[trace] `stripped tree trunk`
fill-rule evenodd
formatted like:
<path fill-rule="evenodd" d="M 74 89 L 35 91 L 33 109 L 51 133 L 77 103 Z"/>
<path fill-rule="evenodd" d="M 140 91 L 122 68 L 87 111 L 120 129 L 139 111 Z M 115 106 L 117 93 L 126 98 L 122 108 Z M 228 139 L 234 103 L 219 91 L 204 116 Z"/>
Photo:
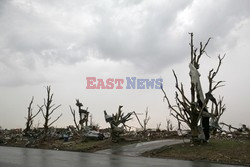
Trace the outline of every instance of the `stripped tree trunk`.
<path fill-rule="evenodd" d="M 200 47 L 197 53 L 198 48 L 195 48 L 193 44 L 193 33 L 190 33 L 191 39 L 190 48 L 191 46 L 191 59 L 189 64 L 190 74 L 189 72 L 191 83 L 190 89 L 191 95 L 190 100 L 186 95 L 184 91 L 183 84 L 178 82 L 177 74 L 173 71 L 176 83 L 176 89 L 177 89 L 175 98 L 176 104 L 174 105 L 171 104 L 167 96 L 167 95 L 162 86 L 162 90 L 164 94 L 164 98 L 167 100 L 171 113 L 171 115 L 175 117 L 179 122 L 183 122 L 188 125 L 191 131 L 191 143 L 198 143 L 201 141 L 207 141 L 209 138 L 209 118 L 214 117 L 214 113 L 209 113 L 207 107 L 208 102 L 210 101 L 215 104 L 217 112 L 218 110 L 218 104 L 216 100 L 212 94 L 214 90 L 224 85 L 220 85 L 224 81 L 214 81 L 214 79 L 220 69 L 221 63 L 224 57 L 218 56 L 219 62 L 216 70 L 213 69 L 209 71 L 208 80 L 208 85 L 209 89 L 205 95 L 205 97 L 202 89 L 202 85 L 200 81 L 200 76 L 199 70 L 200 66 L 199 61 L 201 57 L 205 53 L 205 50 L 211 38 L 209 38 L 204 46 L 200 41 Z M 198 126 L 199 123 L 201 123 L 201 127 Z"/>
<path fill-rule="evenodd" d="M 43 139 L 45 140 L 47 138 L 49 127 L 53 126 L 51 125 L 53 124 L 63 115 L 61 114 L 53 121 L 49 121 L 51 120 L 51 116 L 55 110 L 59 108 L 62 105 L 59 105 L 55 107 L 55 104 L 52 104 L 53 98 L 53 96 L 54 94 L 50 92 L 51 90 L 50 86 L 48 86 L 46 87 L 47 93 L 47 99 L 44 99 L 44 105 L 42 106 L 38 106 L 40 110 L 41 110 L 45 121 L 44 124 L 44 137 Z M 45 111 L 43 110 L 43 106 L 45 107 Z"/>

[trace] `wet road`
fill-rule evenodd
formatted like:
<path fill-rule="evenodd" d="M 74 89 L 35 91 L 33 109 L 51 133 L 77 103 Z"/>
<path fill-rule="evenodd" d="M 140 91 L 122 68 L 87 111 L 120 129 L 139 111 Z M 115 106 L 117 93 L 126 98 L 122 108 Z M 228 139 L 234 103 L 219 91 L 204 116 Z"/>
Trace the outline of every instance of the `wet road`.
<path fill-rule="evenodd" d="M 120 147 L 116 147 L 109 149 L 98 151 L 95 153 L 108 154 L 124 155 L 129 156 L 138 156 L 143 153 L 147 151 L 153 150 L 154 149 L 163 147 L 163 146 L 176 144 L 183 143 L 183 140 L 173 139 L 167 139 L 165 140 L 161 140 L 146 142 L 142 142 L 129 145 L 127 145 Z M 188 142 L 188 141 L 189 140 L 185 141 Z"/>
<path fill-rule="evenodd" d="M 147 167 L 152 166 L 163 167 L 230 167 L 229 165 L 213 164 L 212 163 L 200 162 L 185 161 L 164 159 L 150 158 L 138 157 L 120 156 L 122 155 L 104 154 L 82 153 L 78 152 L 56 151 L 50 150 L 32 149 L 24 148 L 4 147 L 0 147 L 0 167 L 78 167 L 82 166 L 83 167 L 97 167 L 95 166 L 104 167 Z"/>

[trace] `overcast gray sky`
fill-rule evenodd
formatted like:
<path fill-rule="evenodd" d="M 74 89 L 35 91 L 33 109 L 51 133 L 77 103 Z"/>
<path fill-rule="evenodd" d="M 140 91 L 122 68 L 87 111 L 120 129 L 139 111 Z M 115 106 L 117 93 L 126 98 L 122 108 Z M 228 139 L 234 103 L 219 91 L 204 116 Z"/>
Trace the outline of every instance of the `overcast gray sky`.
<path fill-rule="evenodd" d="M 76 110 L 75 99 L 79 98 L 84 104 L 83 108 L 88 107 L 93 116 L 94 121 L 104 127 L 109 126 L 104 122 L 103 110 L 112 113 L 116 112 L 119 105 L 124 105 L 124 112 L 135 111 L 142 114 L 148 106 L 151 119 L 148 126 L 155 128 L 157 123 L 161 123 L 164 129 L 167 118 L 171 119 L 167 105 L 160 90 L 86 90 L 86 77 L 111 78 L 122 78 L 134 76 L 138 78 L 163 78 L 166 91 L 172 100 L 174 96 L 174 80 L 171 69 L 175 69 L 180 81 L 184 83 L 187 92 L 189 89 L 188 63 L 190 50 L 189 46 L 190 38 L 187 32 L 194 32 L 196 46 L 201 41 L 205 42 L 209 37 L 213 37 L 207 49 L 208 56 L 204 56 L 201 61 L 201 76 L 205 91 L 207 90 L 206 83 L 208 70 L 216 66 L 218 54 L 227 54 L 217 79 L 226 80 L 226 86 L 214 92 L 215 97 L 224 96 L 227 109 L 221 120 L 238 127 L 243 123 L 249 125 L 250 120 L 248 106 L 250 98 L 249 52 L 250 38 L 250 1 L 246 0 L 210 0 L 204 1 L 190 0 L 66 0 L 0 0 L 0 115 L 0 125 L 4 128 L 11 128 L 24 127 L 28 104 L 34 95 L 34 112 L 37 104 L 41 105 L 46 94 L 44 86 L 51 85 L 54 96 L 55 104 L 63 104 L 54 114 L 54 119 L 62 112 L 62 117 L 55 125 L 59 127 L 74 124 L 68 105 L 72 105 Z M 41 113 L 33 123 L 43 125 Z M 133 120 L 128 124 L 139 127 L 137 121 Z"/>

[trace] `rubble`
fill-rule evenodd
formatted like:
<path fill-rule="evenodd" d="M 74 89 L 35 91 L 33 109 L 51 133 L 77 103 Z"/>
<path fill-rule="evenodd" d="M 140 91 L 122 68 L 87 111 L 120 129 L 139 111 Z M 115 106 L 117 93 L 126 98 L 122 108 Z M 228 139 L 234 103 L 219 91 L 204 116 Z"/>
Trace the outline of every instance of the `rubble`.
<path fill-rule="evenodd" d="M 244 124 L 239 128 L 234 127 L 231 125 L 227 124 L 223 122 L 219 123 L 223 126 L 225 126 L 229 129 L 227 131 L 222 129 L 215 135 L 223 137 L 236 138 L 246 138 L 250 139 L 250 129 Z"/>

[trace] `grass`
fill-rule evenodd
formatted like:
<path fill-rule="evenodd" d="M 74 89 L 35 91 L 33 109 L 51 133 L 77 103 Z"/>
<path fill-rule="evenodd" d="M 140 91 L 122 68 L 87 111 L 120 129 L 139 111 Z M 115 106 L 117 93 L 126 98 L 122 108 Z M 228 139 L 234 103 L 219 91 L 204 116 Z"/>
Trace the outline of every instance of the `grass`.
<path fill-rule="evenodd" d="M 162 157 L 178 159 L 193 160 L 201 160 L 215 162 L 231 164 L 233 164 L 250 165 L 250 140 L 246 140 L 220 139 L 213 139 L 208 143 L 201 145 L 192 145 L 187 143 L 185 144 L 181 144 L 170 146 L 144 153 L 144 156 L 157 157 Z"/>

